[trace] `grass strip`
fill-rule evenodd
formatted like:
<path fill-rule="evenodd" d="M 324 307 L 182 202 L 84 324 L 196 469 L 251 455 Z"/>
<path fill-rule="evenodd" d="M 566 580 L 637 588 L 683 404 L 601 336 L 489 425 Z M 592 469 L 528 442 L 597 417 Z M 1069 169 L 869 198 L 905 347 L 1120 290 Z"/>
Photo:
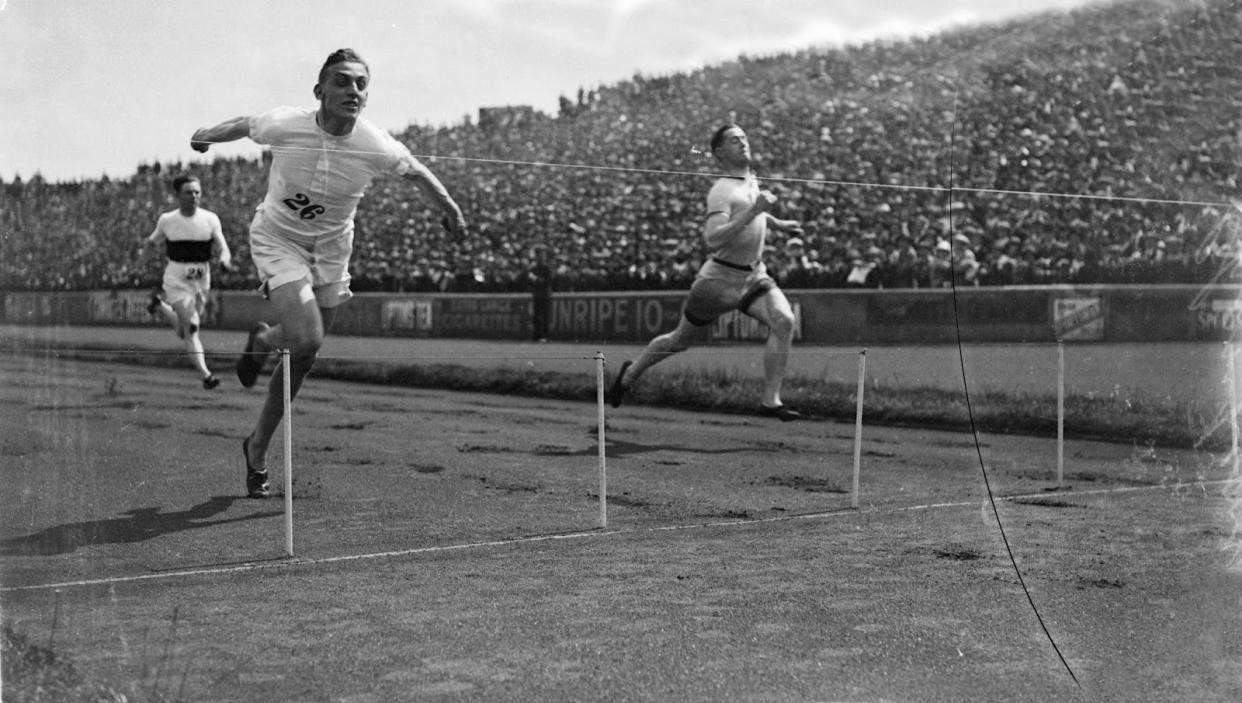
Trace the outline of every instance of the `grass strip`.
<path fill-rule="evenodd" d="M 6 623 L 0 629 L 0 659 L 3 663 L 3 680 L 2 699 L 10 703 L 61 702 L 122 703 L 131 699 L 111 688 L 90 680 L 70 661 L 56 654 L 51 648 L 36 644 Z"/>
<path fill-rule="evenodd" d="M 966 432 L 972 429 L 987 433 L 1056 437 L 1057 401 L 1055 394 L 990 392 L 972 393 L 969 408 L 963 392 L 923 386 L 871 383 L 864 391 L 863 424 Z M 1150 446 L 1225 451 L 1231 446 L 1230 427 L 1208 400 L 1180 401 L 1137 390 L 1117 389 L 1105 395 L 1066 395 L 1064 429 L 1065 437 Z M 475 368 L 449 363 L 418 364 L 388 361 L 323 358 L 316 363 L 313 377 L 371 384 L 593 402 L 597 392 L 592 374 L 531 370 L 514 366 Z M 736 372 L 713 369 L 655 370 L 627 397 L 626 404 L 737 414 L 755 414 L 762 379 L 739 376 Z M 851 423 L 855 422 L 857 384 L 794 376 L 787 378 L 781 395 L 786 403 L 814 419 Z M 39 348 L 20 344 L 6 348 L 9 352 L 48 355 L 58 358 L 174 368 L 185 368 L 184 354 L 141 355 L 102 346 L 40 344 Z M 219 374 L 230 374 L 235 355 L 208 355 L 209 362 Z M 274 356 L 267 361 L 267 373 L 275 367 Z"/>

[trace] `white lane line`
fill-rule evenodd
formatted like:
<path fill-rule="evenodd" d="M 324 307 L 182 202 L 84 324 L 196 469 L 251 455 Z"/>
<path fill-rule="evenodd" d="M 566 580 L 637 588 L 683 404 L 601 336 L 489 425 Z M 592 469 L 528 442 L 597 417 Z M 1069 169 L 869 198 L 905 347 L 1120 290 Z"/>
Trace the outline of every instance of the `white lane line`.
<path fill-rule="evenodd" d="M 896 514 L 917 511 L 978 506 L 985 497 L 977 500 L 935 503 L 893 508 L 863 510 L 845 509 L 787 516 L 602 531 L 598 529 L 456 544 L 311 559 L 292 558 L 261 562 L 251 562 L 225 567 L 209 567 L 168 571 L 134 575 L 7 587 L 0 588 L 0 593 L 118 584 L 154 580 L 230 574 L 289 567 L 326 565 L 366 560 L 444 553 L 545 542 L 725 527 L 736 527 L 801 520 L 813 520 L 859 515 Z M 1051 491 L 1005 496 L 997 499 L 1008 503 L 1015 500 L 1056 496 L 1072 497 L 1157 490 L 1200 488 L 1206 493 L 1206 487 L 1233 484 L 1233 479 L 1211 480 L 1166 485 L 1121 487 L 1083 491 Z"/>

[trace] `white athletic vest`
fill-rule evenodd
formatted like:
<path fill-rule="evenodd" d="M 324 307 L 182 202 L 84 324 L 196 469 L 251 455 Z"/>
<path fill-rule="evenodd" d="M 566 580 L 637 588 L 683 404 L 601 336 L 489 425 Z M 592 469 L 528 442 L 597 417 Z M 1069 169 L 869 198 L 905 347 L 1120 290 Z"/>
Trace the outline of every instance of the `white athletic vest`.
<path fill-rule="evenodd" d="M 316 108 L 280 107 L 249 119 L 250 136 L 253 141 L 273 147 L 267 195 L 258 209 L 261 215 L 255 222 L 271 234 L 289 233 L 314 237 L 352 231 L 357 205 L 373 178 L 382 174 L 404 174 L 408 169 L 409 150 L 392 136 L 363 119 L 359 119 L 349 134 L 337 137 L 324 132 L 316 123 Z"/>

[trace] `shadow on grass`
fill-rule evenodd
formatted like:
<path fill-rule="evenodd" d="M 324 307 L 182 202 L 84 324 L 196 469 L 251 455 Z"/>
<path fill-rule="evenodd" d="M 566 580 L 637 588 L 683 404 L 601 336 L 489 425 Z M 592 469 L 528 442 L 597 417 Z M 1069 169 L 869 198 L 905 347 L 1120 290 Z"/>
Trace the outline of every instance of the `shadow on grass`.
<path fill-rule="evenodd" d="M 30 534 L 0 540 L 0 556 L 45 556 L 71 553 L 85 545 L 135 543 L 172 533 L 281 515 L 281 511 L 267 511 L 226 519 L 210 520 L 228 509 L 236 500 L 249 500 L 235 496 L 217 496 L 182 511 L 164 513 L 160 507 L 138 508 L 126 511 L 126 517 L 71 523 L 55 526 Z"/>

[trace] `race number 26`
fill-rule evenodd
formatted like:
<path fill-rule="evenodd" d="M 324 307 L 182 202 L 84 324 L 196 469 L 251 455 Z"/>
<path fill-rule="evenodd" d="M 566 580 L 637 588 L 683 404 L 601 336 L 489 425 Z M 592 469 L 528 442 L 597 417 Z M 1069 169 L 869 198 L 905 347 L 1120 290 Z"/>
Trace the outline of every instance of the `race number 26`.
<path fill-rule="evenodd" d="M 312 203 L 309 197 L 302 193 L 296 193 L 293 197 L 285 198 L 282 202 L 288 207 L 298 213 L 299 217 L 304 220 L 310 220 L 325 212 L 325 208 L 320 205 Z"/>

